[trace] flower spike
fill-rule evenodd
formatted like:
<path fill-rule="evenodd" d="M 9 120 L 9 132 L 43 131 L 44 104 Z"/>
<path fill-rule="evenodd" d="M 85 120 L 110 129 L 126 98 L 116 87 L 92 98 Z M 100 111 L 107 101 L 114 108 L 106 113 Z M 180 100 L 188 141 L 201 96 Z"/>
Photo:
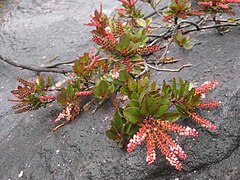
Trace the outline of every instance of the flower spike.
<path fill-rule="evenodd" d="M 195 121 L 200 124 L 201 124 L 202 127 L 205 127 L 210 129 L 211 130 L 216 130 L 217 129 L 216 126 L 207 120 L 200 116 L 195 113 L 191 113 L 189 112 L 190 117 Z"/>
<path fill-rule="evenodd" d="M 200 87 L 196 88 L 195 93 L 196 94 L 203 94 L 213 89 L 218 83 L 218 81 L 216 80 L 214 81 L 207 81 L 203 83 Z"/>

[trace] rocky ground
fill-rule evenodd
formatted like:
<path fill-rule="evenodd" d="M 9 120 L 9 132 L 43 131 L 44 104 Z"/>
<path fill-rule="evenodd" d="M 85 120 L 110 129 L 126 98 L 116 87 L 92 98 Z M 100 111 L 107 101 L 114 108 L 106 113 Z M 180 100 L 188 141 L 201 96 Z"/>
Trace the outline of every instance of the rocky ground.
<path fill-rule="evenodd" d="M 114 111 L 108 102 L 93 115 L 89 112 L 80 115 L 76 120 L 53 133 L 51 131 L 54 126 L 53 122 L 59 110 L 56 106 L 51 109 L 44 109 L 15 115 L 11 109 L 12 104 L 6 100 L 14 97 L 9 92 L 17 86 L 16 77 L 20 76 L 26 79 L 36 78 L 37 74 L 26 70 L 21 70 L 0 61 L 0 101 L 1 105 L 0 114 L 0 179 L 32 179 L 41 180 L 45 179 L 70 180 L 108 179 L 141 180 L 149 179 L 170 180 L 196 180 L 236 180 L 240 179 L 240 153 L 239 149 L 240 139 L 240 72 L 240 53 L 239 49 L 240 35 L 239 27 L 234 29 L 222 37 L 214 30 L 198 33 L 193 36 L 193 42 L 197 44 L 191 50 L 187 51 L 177 47 L 171 49 L 170 54 L 182 59 L 178 63 L 163 66 L 167 68 L 177 68 L 184 64 L 191 63 L 192 67 L 186 68 L 177 73 L 163 72 L 154 72 L 151 78 L 158 81 L 160 86 L 163 79 L 169 80 L 173 77 L 181 77 L 199 85 L 208 80 L 218 80 L 219 84 L 216 89 L 207 95 L 208 100 L 219 100 L 223 103 L 219 108 L 209 111 L 205 111 L 201 113 L 219 128 L 215 133 L 202 128 L 191 121 L 183 120 L 184 123 L 190 126 L 196 126 L 201 135 L 197 138 L 179 138 L 179 142 L 188 155 L 187 160 L 183 162 L 183 169 L 180 173 L 170 166 L 163 156 L 159 152 L 157 161 L 148 167 L 145 162 L 145 148 L 139 146 L 134 153 L 128 154 L 119 148 L 104 135 Z M 35 1 L 23 0 L 7 8 L 5 19 L 1 24 L 0 39 L 0 54 L 22 63 L 39 66 L 54 63 L 58 61 L 68 61 L 74 59 L 83 52 L 88 50 L 92 45 L 88 27 L 82 25 L 89 21 L 89 15 L 99 4 L 98 0 L 84 1 L 80 0 L 68 1 L 41 0 Z M 102 0 L 105 12 L 110 14 L 114 6 L 118 4 L 114 1 Z M 160 54 L 156 53 L 148 58 L 155 59 L 160 59 Z M 54 74 L 58 80 L 61 76 Z M 50 58 L 55 60 L 49 62 Z"/>

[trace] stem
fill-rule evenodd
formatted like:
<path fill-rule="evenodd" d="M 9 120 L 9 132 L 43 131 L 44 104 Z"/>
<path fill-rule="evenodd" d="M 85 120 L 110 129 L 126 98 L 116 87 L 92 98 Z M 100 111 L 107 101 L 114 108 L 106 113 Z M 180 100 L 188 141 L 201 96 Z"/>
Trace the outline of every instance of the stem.
<path fill-rule="evenodd" d="M 0 55 L 0 60 L 1 60 L 13 66 L 22 68 L 28 70 L 36 72 L 50 72 L 54 73 L 65 74 L 72 71 L 73 70 L 63 70 L 56 68 L 52 68 L 40 67 L 30 66 L 22 64 L 19 63 L 12 60 L 8 58 L 3 56 L 4 55 Z"/>
<path fill-rule="evenodd" d="M 189 64 L 183 65 L 180 67 L 176 69 L 161 69 L 156 67 L 149 64 L 147 64 L 148 67 L 153 69 L 157 71 L 172 72 L 180 72 L 183 68 L 188 67 L 192 67 L 192 64 Z"/>

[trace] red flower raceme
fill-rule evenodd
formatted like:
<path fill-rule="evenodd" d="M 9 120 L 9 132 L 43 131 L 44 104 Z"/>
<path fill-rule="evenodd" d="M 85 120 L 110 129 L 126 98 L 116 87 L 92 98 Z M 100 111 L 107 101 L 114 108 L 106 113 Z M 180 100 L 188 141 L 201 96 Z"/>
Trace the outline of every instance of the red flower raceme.
<path fill-rule="evenodd" d="M 92 62 L 89 66 L 85 72 L 87 74 L 92 70 L 94 66 L 97 62 L 100 57 L 98 56 L 94 57 L 94 58 Z"/>
<path fill-rule="evenodd" d="M 54 96 L 41 96 L 38 98 L 42 101 L 53 100 L 57 98 Z"/>
<path fill-rule="evenodd" d="M 187 127 L 183 127 L 174 123 L 166 121 L 160 121 L 160 120 L 156 122 L 162 127 L 167 130 L 172 131 L 179 133 L 179 135 L 186 136 L 193 136 L 197 137 L 198 135 L 198 131 L 197 133 L 196 129 L 188 127 L 187 125 Z"/>
<path fill-rule="evenodd" d="M 166 158 L 172 166 L 174 166 L 177 170 L 181 170 L 182 169 L 182 165 L 179 161 L 176 155 L 176 154 L 173 153 L 169 148 L 165 142 L 164 138 L 160 138 L 162 137 L 160 136 L 155 133 L 155 138 L 157 146 L 166 157 Z"/>
<path fill-rule="evenodd" d="M 146 145 L 147 153 L 146 161 L 148 164 L 152 164 L 156 159 L 155 143 L 155 141 L 153 137 L 154 136 L 148 135 L 148 137 L 146 141 Z"/>
<path fill-rule="evenodd" d="M 69 122 L 70 122 L 70 121 L 72 117 L 72 116 L 71 112 L 73 108 L 73 104 L 71 103 L 70 103 L 64 108 L 66 109 L 63 109 L 61 113 L 60 113 L 55 121 L 54 120 L 55 123 L 66 117 L 66 121 Z"/>
<path fill-rule="evenodd" d="M 141 144 L 141 142 L 143 142 L 147 135 L 146 132 L 147 129 L 145 125 L 143 125 L 139 130 L 136 135 L 135 133 L 132 139 L 131 138 L 128 145 L 127 146 L 127 150 L 128 152 L 132 152 L 135 148 L 137 145 Z"/>
<path fill-rule="evenodd" d="M 136 0 L 117 0 L 128 6 L 134 6 L 134 4 L 138 1 Z"/>
<path fill-rule="evenodd" d="M 201 86 L 196 88 L 195 93 L 196 94 L 203 94 L 211 90 L 218 84 L 217 80 L 213 81 L 208 81 L 204 82 Z"/>
<path fill-rule="evenodd" d="M 215 7 L 219 6 L 221 8 L 226 10 L 231 8 L 230 7 L 229 5 L 228 7 L 228 3 L 240 3 L 240 0 L 214 0 L 210 1 L 198 2 L 198 4 L 206 7 Z"/>
<path fill-rule="evenodd" d="M 91 91 L 83 91 L 81 92 L 77 92 L 75 93 L 77 97 L 82 96 L 87 96 L 93 94 L 93 92 Z"/>
<path fill-rule="evenodd" d="M 101 24 L 102 21 L 104 21 L 104 17 L 105 18 L 103 13 L 102 10 L 102 4 L 100 4 L 100 9 L 99 13 L 96 9 L 95 14 L 95 16 L 93 16 L 91 15 L 92 20 L 90 21 L 92 22 L 88 23 L 84 24 L 87 26 L 94 26 L 98 28 L 101 28 L 102 25 Z"/>
<path fill-rule="evenodd" d="M 216 126 L 207 120 L 193 112 L 193 113 L 190 112 L 188 113 L 193 120 L 200 124 L 201 124 L 202 127 L 205 127 L 210 129 L 211 130 L 216 130 L 217 129 Z"/>
<path fill-rule="evenodd" d="M 180 170 L 182 169 L 182 164 L 179 162 L 178 157 L 182 159 L 186 159 L 188 157 L 187 156 L 183 150 L 165 131 L 165 130 L 169 131 L 170 130 L 176 132 L 177 132 L 181 135 L 190 136 L 198 136 L 198 134 L 196 130 L 192 128 L 188 127 L 183 127 L 170 122 L 164 121 L 159 119 L 155 121 L 154 117 L 144 121 L 142 126 L 129 142 L 127 146 L 127 150 L 128 152 L 132 152 L 135 148 L 138 145 L 145 141 L 146 145 L 147 153 L 146 160 L 148 164 L 151 164 L 155 161 L 156 157 L 155 146 L 157 146 L 160 151 L 166 156 L 166 158 L 170 163 L 173 166 L 177 169 Z"/>
<path fill-rule="evenodd" d="M 221 103 L 217 101 L 214 101 L 210 102 L 203 102 L 197 105 L 198 108 L 203 108 L 201 109 L 208 108 L 214 108 L 219 106 L 220 104 Z"/>

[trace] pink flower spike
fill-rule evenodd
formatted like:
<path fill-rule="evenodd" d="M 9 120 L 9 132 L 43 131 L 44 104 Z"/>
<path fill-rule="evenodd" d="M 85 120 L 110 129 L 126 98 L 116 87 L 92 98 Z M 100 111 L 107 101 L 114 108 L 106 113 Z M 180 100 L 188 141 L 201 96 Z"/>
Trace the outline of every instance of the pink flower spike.
<path fill-rule="evenodd" d="M 213 89 L 218 83 L 218 81 L 216 80 L 214 81 L 207 81 L 203 83 L 200 87 L 196 88 L 195 93 L 196 94 L 202 94 L 208 92 L 208 91 Z"/>
<path fill-rule="evenodd" d="M 52 100 L 56 99 L 54 96 L 41 96 L 39 97 L 40 101 L 42 101 Z"/>
<path fill-rule="evenodd" d="M 227 3 L 240 3 L 240 0 L 225 0 L 222 2 Z"/>
<path fill-rule="evenodd" d="M 96 56 L 96 58 L 95 56 L 92 62 L 89 66 L 85 72 L 87 75 L 89 73 L 97 62 L 100 57 Z"/>
<path fill-rule="evenodd" d="M 166 155 L 166 159 L 170 162 L 170 164 L 176 168 L 177 170 L 181 171 L 182 167 L 182 165 L 179 161 L 175 154 L 171 154 L 167 156 Z"/>
<path fill-rule="evenodd" d="M 212 1 L 208 2 L 198 2 L 199 5 L 206 6 L 212 6 Z"/>
<path fill-rule="evenodd" d="M 218 4 L 217 2 L 217 5 L 224 9 L 229 9 L 229 6 L 223 3 L 219 2 Z"/>
<path fill-rule="evenodd" d="M 76 92 L 75 94 L 77 97 L 82 96 L 87 96 L 93 94 L 93 92 L 91 91 L 83 91 L 81 92 Z"/>
<path fill-rule="evenodd" d="M 146 141 L 147 155 L 146 160 L 148 165 L 153 163 L 156 159 L 155 144 L 154 139 L 153 139 L 150 137 L 148 137 L 148 139 Z"/>
<path fill-rule="evenodd" d="M 130 6 L 130 3 L 126 0 L 117 0 L 124 4 Z"/>
<path fill-rule="evenodd" d="M 132 139 L 131 138 L 127 146 L 127 152 L 129 152 L 129 153 L 133 151 L 137 145 L 141 144 L 141 142 L 143 142 L 147 136 L 146 131 L 145 133 L 146 129 L 145 125 L 142 126 L 144 127 L 141 127 L 137 133 L 136 135 L 135 133 Z"/>
<path fill-rule="evenodd" d="M 179 133 L 179 135 L 184 136 L 193 136 L 197 137 L 198 135 L 198 131 L 197 133 L 196 129 L 188 127 L 189 126 L 185 127 L 181 126 L 171 122 L 159 120 L 157 120 L 157 123 L 162 127 L 168 130 Z"/>
<path fill-rule="evenodd" d="M 190 117 L 198 123 L 201 124 L 202 127 L 210 128 L 209 129 L 214 131 L 215 130 L 217 129 L 216 126 L 207 120 L 200 116 L 195 113 L 189 113 Z"/>
<path fill-rule="evenodd" d="M 120 12 L 120 14 L 124 12 L 125 10 L 125 8 L 115 8 L 116 12 L 117 10 L 119 14 Z"/>
<path fill-rule="evenodd" d="M 218 101 L 213 101 L 211 102 L 203 102 L 197 105 L 198 108 L 203 108 L 201 109 L 210 108 L 214 108 L 220 106 L 220 102 Z"/>

